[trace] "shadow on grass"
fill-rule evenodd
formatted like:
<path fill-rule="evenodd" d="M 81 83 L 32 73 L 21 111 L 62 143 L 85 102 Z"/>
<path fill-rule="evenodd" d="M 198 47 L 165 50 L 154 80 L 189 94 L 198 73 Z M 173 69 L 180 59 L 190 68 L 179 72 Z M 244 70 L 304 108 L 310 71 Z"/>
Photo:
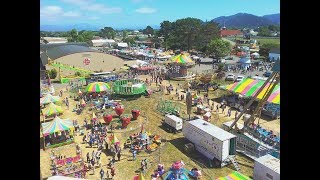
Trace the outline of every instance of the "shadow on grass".
<path fill-rule="evenodd" d="M 210 163 L 209 164 L 209 159 L 196 150 L 195 150 L 191 152 L 186 152 L 185 147 L 184 149 L 185 145 L 186 144 L 191 142 L 188 139 L 184 138 L 178 138 L 168 141 L 184 154 L 193 160 L 195 160 L 194 162 L 201 167 L 206 166 L 206 168 L 207 168 L 211 167 Z M 215 166 L 212 167 L 213 168 L 219 168 L 221 167 Z"/>

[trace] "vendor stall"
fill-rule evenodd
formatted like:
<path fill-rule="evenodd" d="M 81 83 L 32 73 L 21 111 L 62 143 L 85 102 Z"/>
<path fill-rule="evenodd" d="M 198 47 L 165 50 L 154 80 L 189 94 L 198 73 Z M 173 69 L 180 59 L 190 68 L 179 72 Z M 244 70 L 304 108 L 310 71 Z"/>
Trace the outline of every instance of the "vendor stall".
<path fill-rule="evenodd" d="M 226 86 L 222 86 L 221 88 L 226 90 L 241 94 L 242 95 L 246 97 L 250 97 L 254 96 L 264 83 L 266 81 L 260 80 L 256 80 L 249 78 L 247 78 L 242 81 L 231 84 Z M 280 85 L 276 85 L 276 87 L 275 87 L 267 101 L 276 104 L 280 104 Z M 257 97 L 258 99 L 262 99 L 264 94 L 266 94 L 266 92 L 272 84 L 270 83 L 269 82 L 266 86 L 260 93 Z"/>
<path fill-rule="evenodd" d="M 43 105 L 48 104 L 52 102 L 55 103 L 61 100 L 60 99 L 58 96 L 54 96 L 50 94 L 46 94 L 44 97 L 40 98 L 40 105 Z"/>
<path fill-rule="evenodd" d="M 47 148 L 57 147 L 60 146 L 72 143 L 74 142 L 73 134 L 74 128 L 73 121 L 68 119 L 63 120 L 56 116 L 53 121 L 41 124 L 41 127 L 44 140 L 44 149 Z"/>
<path fill-rule="evenodd" d="M 58 115 L 63 113 L 63 110 L 61 106 L 55 105 L 55 104 L 51 102 L 47 107 L 42 110 L 43 115 L 47 117 L 53 116 L 54 115 Z"/>

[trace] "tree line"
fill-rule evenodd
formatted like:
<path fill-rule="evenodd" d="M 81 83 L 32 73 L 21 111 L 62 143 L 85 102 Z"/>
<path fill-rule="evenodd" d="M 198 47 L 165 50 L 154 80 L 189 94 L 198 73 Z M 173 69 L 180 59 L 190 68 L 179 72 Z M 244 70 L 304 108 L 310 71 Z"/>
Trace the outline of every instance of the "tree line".
<path fill-rule="evenodd" d="M 159 30 L 156 30 L 149 26 L 139 31 L 143 34 L 148 35 L 148 40 L 154 43 L 156 48 L 163 47 L 167 50 L 168 49 L 179 49 L 182 51 L 187 51 L 194 50 L 203 52 L 208 55 L 212 54 L 218 57 L 226 56 L 230 52 L 231 48 L 230 43 L 221 39 L 219 31 L 220 30 L 218 24 L 213 22 L 204 22 L 200 19 L 187 17 L 187 18 L 179 19 L 173 22 L 167 21 L 161 22 Z M 118 31 L 110 27 L 105 27 L 99 31 L 79 31 L 79 33 L 76 29 L 66 32 L 48 32 L 40 31 L 40 37 L 42 37 L 50 35 L 54 35 L 54 37 L 67 37 L 69 42 L 87 42 L 92 40 L 95 36 L 99 36 L 104 38 L 113 39 L 119 36 L 121 40 L 130 44 L 134 46 L 135 41 L 139 40 L 139 36 L 128 36 L 130 31 L 126 30 Z"/>

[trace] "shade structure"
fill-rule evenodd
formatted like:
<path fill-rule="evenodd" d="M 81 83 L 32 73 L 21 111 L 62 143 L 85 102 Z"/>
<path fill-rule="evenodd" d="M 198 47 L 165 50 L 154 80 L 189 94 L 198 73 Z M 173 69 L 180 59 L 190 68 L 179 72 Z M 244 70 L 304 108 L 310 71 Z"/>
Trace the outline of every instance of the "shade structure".
<path fill-rule="evenodd" d="M 141 171 L 140 174 L 135 176 L 134 175 L 134 180 L 145 180 L 144 176 L 143 175 Z"/>
<path fill-rule="evenodd" d="M 97 118 L 94 112 L 93 112 L 92 116 L 92 120 L 97 120 Z"/>
<path fill-rule="evenodd" d="M 63 113 L 63 110 L 61 106 L 55 105 L 55 104 L 51 102 L 43 111 L 43 115 L 48 116 L 58 114 Z"/>
<path fill-rule="evenodd" d="M 191 63 L 193 62 L 191 58 L 188 56 L 184 54 L 180 54 L 178 55 L 177 55 L 171 58 L 171 61 L 175 63 L 182 64 Z"/>
<path fill-rule="evenodd" d="M 82 105 L 86 105 L 86 101 L 85 103 L 84 99 L 81 99 L 80 105 L 81 104 Z"/>
<path fill-rule="evenodd" d="M 114 134 L 109 137 L 109 142 L 112 144 L 120 144 L 120 142 Z"/>
<path fill-rule="evenodd" d="M 107 83 L 101 82 L 93 82 L 95 83 L 91 83 L 86 87 L 85 91 L 88 92 L 97 92 L 97 93 L 106 91 L 110 89 L 110 87 Z"/>
<path fill-rule="evenodd" d="M 215 180 L 251 180 L 250 178 L 238 172 L 234 171 L 234 172 L 224 177 L 220 177 Z"/>
<path fill-rule="evenodd" d="M 44 123 L 41 124 L 44 137 L 45 136 L 46 136 L 53 133 L 62 131 L 67 130 L 73 130 L 74 127 L 73 124 L 72 120 L 66 119 L 62 119 L 57 116 L 58 117 L 55 117 L 53 121 Z"/>
<path fill-rule="evenodd" d="M 53 96 L 49 93 L 45 95 L 45 96 L 40 99 L 40 105 L 44 104 L 48 104 L 52 102 L 54 103 L 60 101 L 60 98 L 57 96 Z"/>
<path fill-rule="evenodd" d="M 250 97 L 255 95 L 265 82 L 264 80 L 256 80 L 249 78 L 247 78 L 242 81 L 238 82 L 225 86 L 222 87 L 222 89 L 225 89 L 233 92 L 238 93 L 246 97 Z M 267 101 L 276 104 L 280 104 L 280 85 L 276 85 L 276 86 L 269 97 Z M 260 93 L 257 97 L 258 99 L 262 99 L 264 94 L 266 94 L 269 87 L 270 90 L 272 83 L 268 83 L 265 87 Z"/>

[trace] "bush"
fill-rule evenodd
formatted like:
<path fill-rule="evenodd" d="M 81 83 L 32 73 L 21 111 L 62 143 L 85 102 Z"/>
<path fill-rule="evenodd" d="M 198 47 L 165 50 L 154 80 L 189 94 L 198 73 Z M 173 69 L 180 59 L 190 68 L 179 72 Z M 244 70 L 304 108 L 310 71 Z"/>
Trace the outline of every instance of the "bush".
<path fill-rule="evenodd" d="M 78 71 L 76 71 L 75 74 L 75 76 L 81 76 L 81 73 Z"/>
<path fill-rule="evenodd" d="M 57 76 L 57 70 L 55 69 L 50 69 L 52 70 L 48 71 L 48 76 L 49 74 L 50 79 L 55 79 Z"/>

